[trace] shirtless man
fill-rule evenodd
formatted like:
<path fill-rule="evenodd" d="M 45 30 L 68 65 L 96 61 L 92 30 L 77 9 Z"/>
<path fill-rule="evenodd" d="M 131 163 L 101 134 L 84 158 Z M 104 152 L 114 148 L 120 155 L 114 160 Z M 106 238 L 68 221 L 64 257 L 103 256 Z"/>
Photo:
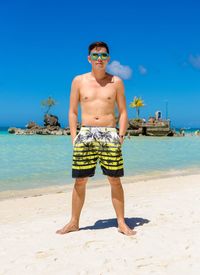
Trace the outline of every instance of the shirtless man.
<path fill-rule="evenodd" d="M 102 42 L 94 42 L 89 47 L 89 51 L 88 60 L 92 67 L 92 72 L 75 77 L 72 83 L 70 100 L 69 119 L 69 123 L 72 141 L 74 147 L 72 171 L 72 177 L 75 178 L 75 182 L 72 197 L 72 212 L 70 221 L 61 229 L 57 230 L 57 234 L 63 234 L 79 230 L 79 220 L 85 197 L 86 184 L 89 177 L 94 176 L 96 166 L 98 159 L 102 170 L 103 174 L 107 176 L 111 186 L 111 190 L 112 202 L 116 213 L 118 225 L 118 231 L 126 235 L 134 235 L 136 232 L 130 229 L 125 222 L 124 215 L 124 195 L 121 183 L 120 178 L 124 174 L 123 169 L 123 161 L 121 151 L 121 146 L 123 142 L 127 127 L 127 115 L 123 81 L 118 77 L 106 73 L 106 66 L 110 60 L 109 49 L 106 43 Z M 82 126 L 78 135 L 76 135 L 78 108 L 80 102 L 82 117 Z M 117 103 L 119 114 L 119 136 L 116 130 L 116 122 L 114 110 Z"/>

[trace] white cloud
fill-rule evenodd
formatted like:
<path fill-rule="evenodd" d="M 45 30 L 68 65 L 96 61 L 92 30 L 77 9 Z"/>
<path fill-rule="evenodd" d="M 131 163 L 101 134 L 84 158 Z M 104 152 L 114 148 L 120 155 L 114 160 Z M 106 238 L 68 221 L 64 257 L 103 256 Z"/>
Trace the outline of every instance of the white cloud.
<path fill-rule="evenodd" d="M 109 73 L 110 73 L 114 75 L 120 76 L 123 79 L 130 79 L 132 74 L 132 70 L 129 66 L 120 64 L 120 62 L 118 61 L 113 61 L 109 64 L 108 64 L 107 68 Z"/>
<path fill-rule="evenodd" d="M 189 61 L 192 66 L 197 69 L 200 69 L 200 55 L 197 55 L 195 56 L 191 54 L 189 57 Z"/>
<path fill-rule="evenodd" d="M 147 67 L 146 69 L 143 65 L 139 65 L 138 69 L 140 74 L 142 75 L 146 75 L 147 73 Z"/>

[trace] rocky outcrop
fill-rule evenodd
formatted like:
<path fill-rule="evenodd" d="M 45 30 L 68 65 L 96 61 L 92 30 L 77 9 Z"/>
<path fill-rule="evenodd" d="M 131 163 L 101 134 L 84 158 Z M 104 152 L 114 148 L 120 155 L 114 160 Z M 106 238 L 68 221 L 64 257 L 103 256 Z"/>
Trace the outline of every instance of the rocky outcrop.
<path fill-rule="evenodd" d="M 70 135 L 70 129 L 68 128 L 61 128 L 57 117 L 52 115 L 45 115 L 44 122 L 44 126 L 40 126 L 36 124 L 36 123 L 32 121 L 27 124 L 25 129 L 18 128 L 14 127 L 9 128 L 8 131 L 9 133 L 19 135 Z M 146 136 L 171 136 L 175 135 L 175 132 L 170 129 L 170 125 L 169 121 L 155 121 L 154 123 L 150 122 L 147 122 L 147 123 L 142 120 L 136 119 L 138 120 L 129 120 L 129 123 L 128 128 L 126 134 L 128 137 L 133 136 L 145 135 Z M 77 131 L 79 131 L 81 127 L 81 123 L 77 123 Z"/>
<path fill-rule="evenodd" d="M 142 124 L 143 121 L 139 119 L 130 119 L 128 122 L 128 130 L 139 130 L 137 129 L 141 128 Z"/>
<path fill-rule="evenodd" d="M 127 132 L 127 135 L 131 136 L 133 135 L 138 136 L 136 135 L 153 136 L 173 136 L 176 134 L 175 133 L 170 127 L 170 121 L 168 120 L 157 120 L 153 118 L 150 118 L 147 123 L 144 119 L 137 118 L 139 119 L 133 119 L 129 120 Z"/>
<path fill-rule="evenodd" d="M 59 127 L 61 126 L 58 120 L 58 117 L 54 115 L 50 114 L 46 114 L 44 117 L 44 126 L 55 126 Z"/>
<path fill-rule="evenodd" d="M 126 134 L 128 137 L 133 136 L 137 136 L 142 135 L 142 129 L 137 129 L 131 130 L 133 129 L 128 129 L 126 133 Z"/>
<path fill-rule="evenodd" d="M 20 128 L 12 127 L 8 129 L 8 132 L 11 134 L 15 134 L 19 129 Z"/>
<path fill-rule="evenodd" d="M 19 135 L 70 135 L 70 129 L 68 128 L 63 129 L 61 128 L 57 128 L 57 129 L 49 127 L 42 127 L 38 126 L 40 127 L 34 128 L 35 127 L 28 129 L 24 129 L 13 127 L 9 128 L 8 131 L 9 133 Z"/>
<path fill-rule="evenodd" d="M 26 126 L 27 129 L 37 129 L 41 127 L 35 123 L 36 122 L 30 121 Z"/>
<path fill-rule="evenodd" d="M 9 128 L 8 131 L 9 133 L 19 135 L 62 135 L 70 135 L 70 129 L 68 128 L 64 128 L 64 129 L 60 127 L 60 124 L 58 120 L 58 117 L 53 115 L 45 115 L 44 118 L 44 126 L 41 126 L 32 121 L 31 121 L 27 124 L 25 129 L 18 128 L 14 127 Z"/>

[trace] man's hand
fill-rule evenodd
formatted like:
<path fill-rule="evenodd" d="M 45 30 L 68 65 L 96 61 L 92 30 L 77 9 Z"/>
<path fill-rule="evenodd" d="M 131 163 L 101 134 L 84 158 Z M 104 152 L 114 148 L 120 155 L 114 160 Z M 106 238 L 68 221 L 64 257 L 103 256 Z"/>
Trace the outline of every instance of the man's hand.
<path fill-rule="evenodd" d="M 119 136 L 120 141 L 121 145 L 123 144 L 125 137 L 123 136 Z"/>
<path fill-rule="evenodd" d="M 73 146 L 74 146 L 74 144 L 76 136 L 72 136 L 74 137 L 71 136 Z"/>

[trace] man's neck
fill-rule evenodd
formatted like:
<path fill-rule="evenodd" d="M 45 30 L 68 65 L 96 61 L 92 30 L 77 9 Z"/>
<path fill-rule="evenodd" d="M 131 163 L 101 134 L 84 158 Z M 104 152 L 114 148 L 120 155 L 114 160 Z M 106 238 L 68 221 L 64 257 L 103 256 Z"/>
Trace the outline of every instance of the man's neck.
<path fill-rule="evenodd" d="M 104 70 L 93 70 L 92 69 L 91 74 L 96 80 L 101 80 L 105 78 L 106 76 L 106 71 Z"/>

